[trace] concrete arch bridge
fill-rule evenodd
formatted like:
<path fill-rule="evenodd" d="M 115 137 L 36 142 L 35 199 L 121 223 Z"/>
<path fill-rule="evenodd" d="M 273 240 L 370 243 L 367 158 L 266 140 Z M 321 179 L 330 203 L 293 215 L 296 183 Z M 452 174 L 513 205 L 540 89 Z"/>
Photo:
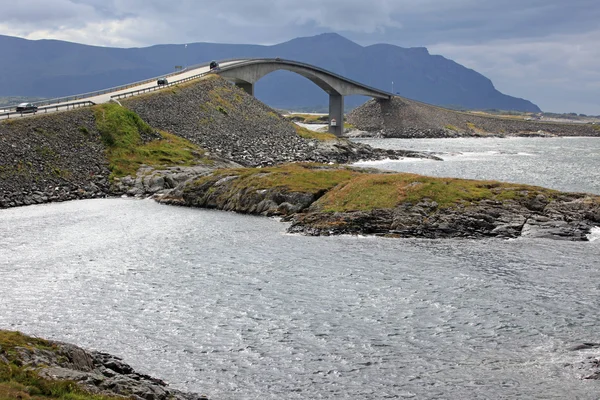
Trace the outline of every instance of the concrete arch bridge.
<path fill-rule="evenodd" d="M 368 86 L 315 66 L 300 62 L 276 58 L 274 59 L 259 59 L 237 60 L 233 62 L 223 62 L 217 73 L 252 95 L 254 95 L 254 84 L 263 77 L 275 71 L 284 70 L 296 73 L 310 80 L 329 94 L 329 132 L 333 133 L 338 136 L 342 136 L 344 123 L 344 96 L 351 95 L 363 95 L 379 99 L 390 100 L 394 94 Z"/>

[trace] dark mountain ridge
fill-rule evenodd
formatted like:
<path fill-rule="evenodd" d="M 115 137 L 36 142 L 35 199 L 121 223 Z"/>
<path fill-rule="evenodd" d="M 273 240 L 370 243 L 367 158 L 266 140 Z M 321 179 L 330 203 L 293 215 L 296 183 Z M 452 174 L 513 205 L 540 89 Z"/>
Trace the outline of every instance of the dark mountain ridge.
<path fill-rule="evenodd" d="M 472 109 L 497 109 L 539 112 L 539 108 L 529 101 L 499 93 L 488 78 L 451 60 L 438 55 L 430 55 L 426 47 L 404 48 L 388 44 L 361 46 L 337 34 L 322 34 L 317 36 L 298 38 L 272 46 L 202 43 L 183 45 L 162 44 L 143 48 L 114 48 L 85 45 L 55 40 L 32 40 L 0 35 L 0 70 L 4 71 L 0 78 L 0 97 L 15 96 L 56 97 L 93 91 L 158 76 L 173 71 L 176 66 L 187 66 L 216 59 L 262 57 L 278 57 L 309 63 L 377 88 L 396 92 L 402 96 L 432 104 L 444 106 L 452 105 Z M 328 104 L 327 94 L 301 76 L 285 71 L 277 71 L 261 79 L 256 86 L 256 96 L 269 105 L 281 108 L 305 107 Z M 347 106 L 357 106 L 368 99 L 360 96 L 349 96 L 346 101 Z"/>

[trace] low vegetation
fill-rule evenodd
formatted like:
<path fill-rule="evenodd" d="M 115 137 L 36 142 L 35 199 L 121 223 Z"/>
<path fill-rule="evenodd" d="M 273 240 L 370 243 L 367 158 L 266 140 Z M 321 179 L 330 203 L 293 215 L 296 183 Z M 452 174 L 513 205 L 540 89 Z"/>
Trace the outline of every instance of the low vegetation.
<path fill-rule="evenodd" d="M 327 132 L 319 132 L 310 130 L 297 124 L 293 124 L 297 134 L 303 138 L 308 139 L 315 139 L 321 141 L 330 141 L 339 139 L 335 135 Z"/>
<path fill-rule="evenodd" d="M 68 381 L 52 381 L 41 378 L 35 369 L 22 364 L 19 355 L 19 348 L 31 350 L 37 349 L 51 351 L 56 350 L 55 346 L 45 340 L 26 336 L 18 332 L 0 330 L 0 399 L 31 399 L 35 400 L 48 399 L 81 400 L 101 400 L 116 399 L 116 397 L 111 397 L 89 394 L 78 387 L 75 383 Z"/>
<path fill-rule="evenodd" d="M 183 138 L 164 132 L 156 132 L 135 113 L 116 104 L 109 103 L 95 107 L 96 124 L 106 148 L 112 177 L 120 177 L 128 175 L 134 175 L 141 165 L 146 165 L 154 167 L 187 166 L 210 162 L 203 157 L 204 153 L 202 149 Z M 156 137 L 154 140 L 144 141 L 141 136 Z"/>
<path fill-rule="evenodd" d="M 448 208 L 483 200 L 496 200 L 500 201 L 525 197 L 543 192 L 547 197 L 552 197 L 555 191 L 527 185 L 520 185 L 490 181 L 480 181 L 460 179 L 430 177 L 405 173 L 396 173 L 392 174 L 364 174 L 330 191 L 317 202 L 323 211 L 344 211 L 369 210 L 383 208 L 392 208 L 405 203 L 415 204 L 425 200 L 437 203 L 439 208 Z"/>
<path fill-rule="evenodd" d="M 227 195 L 232 196 L 243 191 L 279 188 L 287 191 L 317 194 L 323 194 L 315 205 L 322 211 L 331 212 L 365 211 L 386 208 L 393 208 L 405 203 L 415 204 L 425 200 L 437 203 L 439 208 L 447 208 L 487 199 L 500 201 L 522 199 L 542 194 L 549 199 L 555 197 L 560 192 L 529 185 L 459 179 L 430 177 L 406 173 L 385 173 L 376 170 L 308 163 L 295 163 L 275 167 L 219 170 L 207 177 L 200 178 L 195 185 L 202 185 L 210 181 L 216 181 L 229 176 L 237 177 Z"/>
<path fill-rule="evenodd" d="M 298 122 L 308 124 L 329 124 L 329 114 L 288 114 L 283 117 L 294 122 Z"/>
<path fill-rule="evenodd" d="M 260 168 L 237 168 L 217 170 L 210 175 L 196 180 L 195 185 L 199 186 L 211 181 L 217 181 L 227 177 L 234 176 L 238 177 L 230 191 L 231 196 L 242 190 L 261 190 L 279 188 L 292 192 L 299 192 L 315 194 L 329 190 L 341 183 L 346 182 L 361 173 L 355 168 L 338 166 L 334 167 L 315 163 L 294 163 L 279 166 Z"/>

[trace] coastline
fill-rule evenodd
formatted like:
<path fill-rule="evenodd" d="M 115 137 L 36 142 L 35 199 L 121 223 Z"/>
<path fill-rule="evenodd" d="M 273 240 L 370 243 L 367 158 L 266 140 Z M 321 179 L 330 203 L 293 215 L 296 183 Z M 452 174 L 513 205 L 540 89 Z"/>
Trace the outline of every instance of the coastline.
<path fill-rule="evenodd" d="M 208 396 L 192 393 L 186 393 L 169 387 L 167 383 L 161 380 L 135 371 L 119 357 L 98 351 L 88 351 L 71 344 L 26 336 L 18 332 L 0 330 L 0 393 L 8 394 L 10 398 L 20 398 L 37 395 L 42 395 L 48 398 L 61 398 L 68 395 L 86 399 L 125 398 L 152 400 L 208 400 Z"/>

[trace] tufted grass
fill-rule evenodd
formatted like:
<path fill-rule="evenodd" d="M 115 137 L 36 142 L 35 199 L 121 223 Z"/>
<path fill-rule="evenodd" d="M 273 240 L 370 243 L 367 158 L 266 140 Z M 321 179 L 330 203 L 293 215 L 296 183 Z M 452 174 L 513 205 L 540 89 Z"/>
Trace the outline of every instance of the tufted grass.
<path fill-rule="evenodd" d="M 312 114 L 303 114 L 290 114 L 283 116 L 287 119 L 291 121 L 295 121 L 304 123 L 309 124 L 327 124 L 329 121 L 329 114 L 320 114 L 316 115 Z"/>
<path fill-rule="evenodd" d="M 484 200 L 494 200 L 498 201 L 519 200 L 542 194 L 550 199 L 556 197 L 560 192 L 530 185 L 448 178 L 430 177 L 406 173 L 386 173 L 379 171 L 311 163 L 295 163 L 275 167 L 227 169 L 218 170 L 209 176 L 198 179 L 194 184 L 199 185 L 229 176 L 237 176 L 226 196 L 233 196 L 244 191 L 280 188 L 295 192 L 302 192 L 322 195 L 314 205 L 324 212 L 368 211 L 376 209 L 393 208 L 406 203 L 416 204 L 424 200 L 437 202 L 439 208 L 454 207 Z"/>
<path fill-rule="evenodd" d="M 335 167 L 314 163 L 293 163 L 274 167 L 256 168 L 243 168 L 221 169 L 208 176 L 200 178 L 194 182 L 198 185 L 230 176 L 237 176 L 233 190 L 259 190 L 275 188 L 281 188 L 293 192 L 301 192 L 314 194 L 328 190 L 360 173 L 349 167 Z"/>
<path fill-rule="evenodd" d="M 82 400 L 101 400 L 118 399 L 114 397 L 92 395 L 82 390 L 74 382 L 66 381 L 52 381 L 41 378 L 35 370 L 22 365 L 19 359 L 17 348 L 21 347 L 31 350 L 36 349 L 54 351 L 56 346 L 45 340 L 24 335 L 18 332 L 0 330 L 0 353 L 8 360 L 8 364 L 0 360 L 0 399 L 32 399 L 36 400 L 47 399 Z"/>
<path fill-rule="evenodd" d="M 393 174 L 371 174 L 360 176 L 341 186 L 337 187 L 323 196 L 318 202 L 323 211 L 336 211 L 369 210 L 383 208 L 392 208 L 405 203 L 415 204 L 424 200 L 435 201 L 440 208 L 447 208 L 482 200 L 495 200 L 499 201 L 514 200 L 528 196 L 533 193 L 542 193 L 549 197 L 558 192 L 533 186 L 517 184 L 449 178 L 437 178 L 405 173 Z"/>
<path fill-rule="evenodd" d="M 320 132 L 312 131 L 306 128 L 301 126 L 294 123 L 293 124 L 297 134 L 303 138 L 308 139 L 313 139 L 321 141 L 333 141 L 339 139 L 335 135 L 327 132 Z"/>
<path fill-rule="evenodd" d="M 204 158 L 204 150 L 185 139 L 162 131 L 158 132 L 162 138 L 146 143 L 142 143 L 141 134 L 154 134 L 154 130 L 136 114 L 129 110 L 116 104 L 105 104 L 94 107 L 96 124 L 106 148 L 112 177 L 121 177 L 129 175 L 134 175 L 141 165 L 146 165 L 154 167 L 187 166 L 211 162 Z"/>

